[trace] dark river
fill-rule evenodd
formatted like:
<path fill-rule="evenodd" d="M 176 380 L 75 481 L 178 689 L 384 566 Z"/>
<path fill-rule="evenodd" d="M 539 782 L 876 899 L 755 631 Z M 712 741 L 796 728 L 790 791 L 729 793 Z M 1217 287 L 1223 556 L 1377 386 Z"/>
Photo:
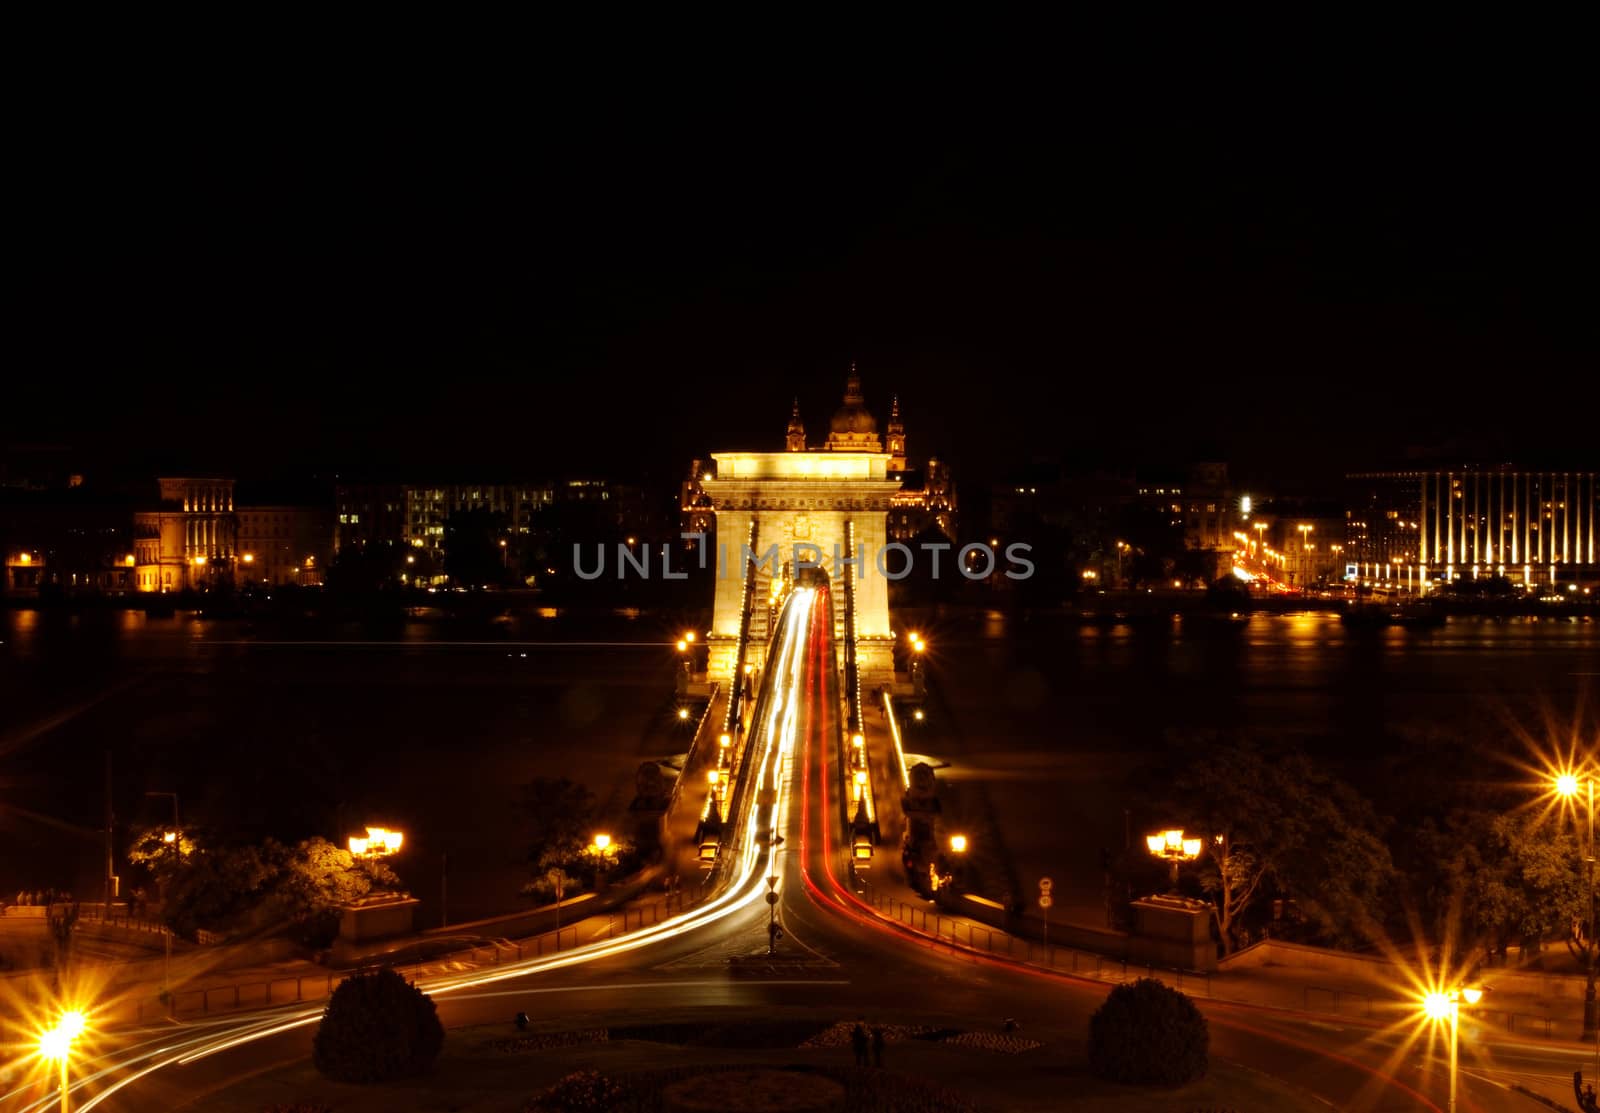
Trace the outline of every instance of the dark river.
<path fill-rule="evenodd" d="M 3 611 L 0 623 L 0 891 L 63 885 L 97 898 L 108 752 L 117 825 L 167 823 L 177 793 L 184 823 L 248 837 L 342 837 L 369 822 L 401 827 L 409 839 L 401 876 L 426 903 L 420 921 L 436 924 L 442 856 L 448 854 L 450 918 L 455 921 L 513 908 L 524 841 L 514 803 L 519 785 L 536 775 L 566 775 L 586 784 L 614 816 L 626 808 L 639 761 L 681 752 L 688 743 L 673 713 L 674 640 L 691 615 L 650 613 L 540 614 L 490 621 L 407 620 L 382 629 L 324 623 L 285 627 L 115 611 L 82 613 Z M 1600 664 L 1600 624 L 1590 620 L 1452 619 L 1443 628 L 1352 630 L 1328 614 L 1150 620 L 1132 626 L 977 610 L 897 618 L 929 637 L 934 691 L 910 747 L 942 760 L 961 809 L 1002 845 L 1016 884 L 1054 874 L 1064 915 L 1098 900 L 1088 881 L 1101 846 L 1124 841 L 1125 780 L 1149 751 L 1212 731 L 1251 730 L 1299 739 L 1357 779 L 1387 753 L 1425 738 L 1513 748 L 1512 723 L 1542 734 L 1592 715 Z"/>

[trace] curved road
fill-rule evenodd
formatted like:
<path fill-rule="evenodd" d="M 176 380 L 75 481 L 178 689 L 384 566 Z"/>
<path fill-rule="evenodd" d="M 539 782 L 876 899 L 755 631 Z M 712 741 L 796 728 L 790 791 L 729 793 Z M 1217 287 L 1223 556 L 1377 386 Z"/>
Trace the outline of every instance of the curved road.
<path fill-rule="evenodd" d="M 749 748 L 750 776 L 771 793 L 750 793 L 742 841 L 730 848 L 732 877 L 720 897 L 662 925 L 551 960 L 532 960 L 480 974 L 427 981 L 447 1026 L 505 1022 L 519 1009 L 537 1017 L 691 1007 L 826 1007 L 841 1016 L 919 1013 L 992 1029 L 1002 1017 L 1016 1017 L 1032 1039 L 1082 1041 L 1090 1015 L 1108 991 L 1104 983 L 1023 968 L 940 945 L 881 919 L 839 877 L 842 860 L 828 798 L 839 705 L 826 589 L 798 590 L 787 604 L 764 684 L 771 686 Z M 1198 1000 L 1211 1023 L 1213 1054 L 1286 1081 L 1342 1110 L 1443 1110 L 1445 1087 L 1441 1048 L 1416 1039 L 1413 1025 L 1392 1032 L 1332 1018 Z M 127 1032 L 75 1081 L 75 1108 L 158 1113 L 206 1109 L 211 1095 L 244 1077 L 306 1058 L 319 1009 L 289 1007 L 181 1026 Z M 1542 1107 L 1506 1088 L 1513 1081 L 1557 1095 L 1589 1055 L 1577 1047 L 1463 1041 L 1461 1109 L 1534 1111 Z M 768 874 L 778 877 L 779 913 L 787 934 L 778 963 L 743 963 L 734 974 L 728 960 L 765 954 L 768 911 L 763 898 Z M 56 1100 L 33 1087 L 0 1095 L 0 1109 L 47 1110 Z M 758 836 L 769 827 L 784 836 L 778 848 Z"/>

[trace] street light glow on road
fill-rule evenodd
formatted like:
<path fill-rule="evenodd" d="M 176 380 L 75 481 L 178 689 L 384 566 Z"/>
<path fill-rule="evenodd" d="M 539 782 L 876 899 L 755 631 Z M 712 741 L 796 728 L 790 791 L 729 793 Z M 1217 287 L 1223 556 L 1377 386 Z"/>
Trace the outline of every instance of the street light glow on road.
<path fill-rule="evenodd" d="M 803 659 L 801 649 L 810 628 L 816 589 L 798 588 L 791 593 L 767 675 L 774 686 L 766 717 L 755 729 L 756 760 L 744 775 L 757 777 L 744 794 L 744 812 L 736 828 L 737 870 L 722 892 L 705 904 L 618 939 L 599 942 L 556 956 L 503 963 L 491 973 L 442 976 L 417 980 L 418 987 L 435 996 L 451 994 L 501 981 L 574 966 L 640 949 L 712 924 L 763 899 L 767 891 L 764 877 L 781 875 L 776 840 L 759 836 L 780 832 L 787 817 L 800 710 Z M 246 1044 L 316 1023 L 324 1013 L 321 1006 L 254 1014 L 230 1023 L 223 1030 L 174 1039 L 168 1035 L 127 1050 L 123 1060 L 106 1062 L 73 1084 L 75 1090 L 89 1082 L 106 1083 L 116 1072 L 129 1071 L 80 1105 L 82 1111 L 92 1110 L 124 1088 L 165 1067 L 192 1063 Z M 771 805 L 759 803 L 765 794 L 754 789 L 771 789 Z M 767 824 L 761 823 L 761 811 L 770 807 Z M 45 1108 L 36 1104 L 25 1107 L 24 1113 Z"/>

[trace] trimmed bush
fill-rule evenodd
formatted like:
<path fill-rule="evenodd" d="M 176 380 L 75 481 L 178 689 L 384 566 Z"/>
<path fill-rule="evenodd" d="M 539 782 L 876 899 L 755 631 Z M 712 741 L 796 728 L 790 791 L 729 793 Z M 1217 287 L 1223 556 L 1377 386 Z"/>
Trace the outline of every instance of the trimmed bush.
<path fill-rule="evenodd" d="M 1091 1068 L 1096 1076 L 1121 1083 L 1178 1086 L 1204 1076 L 1208 1063 L 1208 1023 L 1187 995 L 1149 978 L 1115 988 L 1091 1018 L 1088 1054 Z"/>
<path fill-rule="evenodd" d="M 339 1082 L 372 1083 L 421 1074 L 430 1067 L 442 1047 L 444 1032 L 431 998 L 388 968 L 348 978 L 333 991 L 314 1040 L 314 1064 L 322 1074 Z"/>
<path fill-rule="evenodd" d="M 613 1113 L 631 1096 L 626 1089 L 608 1077 L 594 1070 L 584 1070 L 567 1075 L 541 1094 L 526 1108 L 528 1113 Z"/>

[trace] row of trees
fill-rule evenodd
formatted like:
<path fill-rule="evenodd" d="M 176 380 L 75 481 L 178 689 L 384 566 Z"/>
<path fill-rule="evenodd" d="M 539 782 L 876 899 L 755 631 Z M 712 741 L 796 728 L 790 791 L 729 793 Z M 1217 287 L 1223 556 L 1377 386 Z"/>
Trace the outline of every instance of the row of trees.
<path fill-rule="evenodd" d="M 146 871 L 159 890 L 162 919 L 178 934 L 191 938 L 199 930 L 253 934 L 285 927 L 296 939 L 310 946 L 326 946 L 337 933 L 339 907 L 376 890 L 399 885 L 394 872 L 382 862 L 356 858 L 347 850 L 316 836 L 289 846 L 271 839 L 260 845 L 209 845 L 189 832 L 168 843 L 157 830 L 136 838 L 128 859 Z"/>
<path fill-rule="evenodd" d="M 1502 955 L 1513 944 L 1533 953 L 1554 939 L 1581 956 L 1585 940 L 1581 849 L 1571 825 L 1557 810 L 1529 808 L 1526 803 L 1473 786 L 1451 799 L 1436 775 L 1430 782 L 1436 801 L 1427 804 L 1411 793 L 1403 823 L 1380 816 L 1371 801 L 1298 748 L 1274 747 L 1245 739 L 1187 745 L 1184 757 L 1167 768 L 1151 814 L 1167 815 L 1203 841 L 1202 857 L 1186 873 L 1212 904 L 1214 921 L 1225 954 L 1258 931 L 1275 899 L 1293 901 L 1309 938 L 1347 948 L 1410 935 L 1464 954 Z"/>

